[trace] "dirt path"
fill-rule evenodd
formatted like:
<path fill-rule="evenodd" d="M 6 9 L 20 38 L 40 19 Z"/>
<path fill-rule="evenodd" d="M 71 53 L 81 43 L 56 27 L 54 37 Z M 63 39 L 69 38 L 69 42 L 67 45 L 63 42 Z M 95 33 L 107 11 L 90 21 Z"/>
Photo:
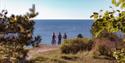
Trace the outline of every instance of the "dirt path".
<path fill-rule="evenodd" d="M 42 44 L 38 47 L 30 49 L 28 55 L 27 59 L 30 59 L 34 57 L 32 56 L 36 56 L 38 54 L 44 53 L 49 51 L 56 50 L 60 47 L 55 45 L 50 45 Z"/>

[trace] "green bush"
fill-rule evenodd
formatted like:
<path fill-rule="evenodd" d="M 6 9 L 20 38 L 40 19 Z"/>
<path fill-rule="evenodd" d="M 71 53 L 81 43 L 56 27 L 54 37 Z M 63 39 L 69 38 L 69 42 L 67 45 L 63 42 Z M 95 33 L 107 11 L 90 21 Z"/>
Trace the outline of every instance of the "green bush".
<path fill-rule="evenodd" d="M 125 43 L 124 38 L 120 38 L 122 39 L 117 43 L 116 44 L 117 48 L 113 51 L 113 54 L 112 54 L 115 59 L 116 59 L 118 63 L 125 63 Z"/>
<path fill-rule="evenodd" d="M 113 55 L 117 61 L 119 63 L 125 63 L 125 48 L 122 48 L 122 49 L 114 51 L 113 54 Z"/>
<path fill-rule="evenodd" d="M 92 43 L 89 39 L 85 38 L 77 38 L 73 39 L 70 39 L 64 40 L 63 45 L 62 43 L 60 49 L 61 47 L 61 52 L 64 53 L 68 54 L 69 53 L 76 53 L 80 51 L 86 50 L 90 50 L 92 46 Z"/>

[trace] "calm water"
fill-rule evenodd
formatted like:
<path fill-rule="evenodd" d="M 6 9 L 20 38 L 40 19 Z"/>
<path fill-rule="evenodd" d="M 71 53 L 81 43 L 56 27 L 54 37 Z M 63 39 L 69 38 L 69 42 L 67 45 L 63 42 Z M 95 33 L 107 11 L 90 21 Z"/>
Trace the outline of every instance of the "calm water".
<path fill-rule="evenodd" d="M 34 35 L 38 35 L 42 36 L 42 43 L 47 44 L 51 44 L 51 37 L 53 32 L 57 33 L 56 34 L 57 36 L 60 31 L 62 34 L 62 35 L 66 32 L 68 36 L 68 38 L 72 38 L 76 37 L 79 33 L 83 34 L 83 36 L 87 37 L 91 37 L 90 28 L 91 30 L 92 21 L 90 20 L 36 20 L 35 28 L 34 31 Z"/>

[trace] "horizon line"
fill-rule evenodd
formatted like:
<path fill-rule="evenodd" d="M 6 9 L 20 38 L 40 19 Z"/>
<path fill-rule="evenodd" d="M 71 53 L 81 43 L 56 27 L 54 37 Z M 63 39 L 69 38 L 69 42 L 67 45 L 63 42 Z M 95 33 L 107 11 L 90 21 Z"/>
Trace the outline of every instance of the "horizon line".
<path fill-rule="evenodd" d="M 35 20 L 94 20 L 92 19 L 32 19 Z"/>

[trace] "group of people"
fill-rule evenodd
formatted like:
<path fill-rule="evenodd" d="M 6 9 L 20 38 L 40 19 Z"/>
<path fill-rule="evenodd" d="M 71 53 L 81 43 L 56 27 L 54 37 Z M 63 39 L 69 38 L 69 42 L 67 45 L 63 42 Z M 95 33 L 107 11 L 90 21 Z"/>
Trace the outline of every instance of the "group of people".
<path fill-rule="evenodd" d="M 62 35 L 59 31 L 58 37 L 56 35 L 54 31 L 52 35 L 52 40 L 51 44 L 54 45 L 55 45 L 57 42 L 59 46 L 60 45 L 62 40 L 63 39 L 67 39 L 67 34 L 65 32 L 63 36 Z M 58 41 L 58 43 L 56 39 L 58 38 Z"/>

